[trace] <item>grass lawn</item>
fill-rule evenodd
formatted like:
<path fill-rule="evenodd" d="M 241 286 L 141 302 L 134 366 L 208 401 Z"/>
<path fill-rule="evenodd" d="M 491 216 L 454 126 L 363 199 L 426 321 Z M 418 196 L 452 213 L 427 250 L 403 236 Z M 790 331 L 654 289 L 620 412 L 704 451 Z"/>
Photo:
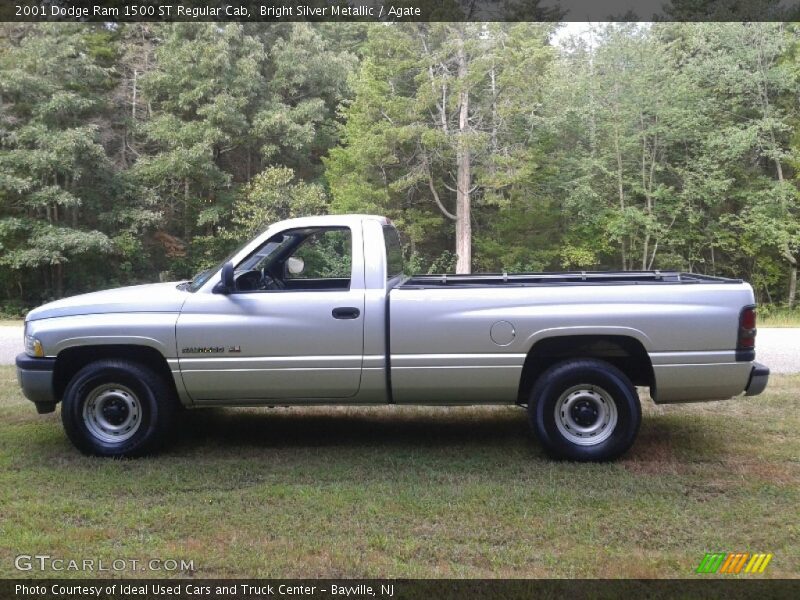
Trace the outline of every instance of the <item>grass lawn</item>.
<path fill-rule="evenodd" d="M 791 310 L 787 308 L 773 307 L 768 307 L 759 311 L 758 318 L 758 323 L 759 327 L 769 327 L 792 328 L 800 327 L 800 309 Z"/>
<path fill-rule="evenodd" d="M 800 376 L 774 376 L 767 394 L 753 398 L 684 406 L 656 407 L 647 399 L 640 439 L 625 459 L 612 464 L 592 465 L 552 462 L 529 437 L 524 411 L 510 408 L 427 408 L 224 410 L 189 412 L 177 441 L 160 456 L 128 462 L 79 456 L 63 434 L 58 414 L 39 416 L 18 391 L 12 367 L 0 367 L 0 577 L 21 576 L 12 566 L 16 554 L 45 554 L 70 559 L 193 559 L 196 577 L 326 577 L 690 577 L 706 551 L 772 552 L 775 556 L 763 576 L 800 577 L 800 414 L 797 404 Z"/>

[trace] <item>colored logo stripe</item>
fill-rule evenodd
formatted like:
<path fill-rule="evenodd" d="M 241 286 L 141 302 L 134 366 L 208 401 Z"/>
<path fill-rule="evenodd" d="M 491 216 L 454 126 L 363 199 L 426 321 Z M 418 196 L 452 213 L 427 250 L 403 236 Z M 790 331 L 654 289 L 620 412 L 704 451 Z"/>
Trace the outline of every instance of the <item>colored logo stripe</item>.
<path fill-rule="evenodd" d="M 759 573 L 763 573 L 773 556 L 773 554 L 758 553 L 754 554 L 746 553 L 706 553 L 695 572 L 709 574 L 713 573 L 732 574 L 738 574 L 742 572 L 752 574 Z"/>
<path fill-rule="evenodd" d="M 772 558 L 774 554 L 754 554 L 752 558 L 745 569 L 745 573 L 762 573 Z"/>
<path fill-rule="evenodd" d="M 697 569 L 696 573 L 716 573 L 727 555 L 723 553 L 707 553 Z"/>

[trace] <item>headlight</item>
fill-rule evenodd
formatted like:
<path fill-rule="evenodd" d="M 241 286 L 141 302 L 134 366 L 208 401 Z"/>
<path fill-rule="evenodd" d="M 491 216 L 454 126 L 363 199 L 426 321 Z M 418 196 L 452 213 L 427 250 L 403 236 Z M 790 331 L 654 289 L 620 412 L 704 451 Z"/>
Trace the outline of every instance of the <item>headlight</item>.
<path fill-rule="evenodd" d="M 24 342 L 25 353 L 33 357 L 43 357 L 45 356 L 42 344 L 38 339 L 32 336 L 25 335 Z"/>

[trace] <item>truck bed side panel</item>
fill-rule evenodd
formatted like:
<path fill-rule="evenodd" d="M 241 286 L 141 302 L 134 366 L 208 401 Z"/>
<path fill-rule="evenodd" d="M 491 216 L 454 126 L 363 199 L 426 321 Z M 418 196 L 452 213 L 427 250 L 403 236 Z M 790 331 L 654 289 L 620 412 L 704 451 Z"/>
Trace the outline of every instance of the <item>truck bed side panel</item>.
<path fill-rule="evenodd" d="M 512 403 L 516 402 L 521 372 L 527 354 L 536 342 L 552 336 L 577 335 L 625 335 L 638 340 L 649 354 L 654 367 L 658 400 L 668 402 L 724 398 L 743 392 L 749 376 L 750 362 L 736 362 L 735 352 L 739 311 L 753 301 L 752 289 L 746 284 L 705 283 L 693 285 L 613 285 L 509 287 L 398 288 L 391 291 L 390 335 L 393 395 L 397 403 Z"/>

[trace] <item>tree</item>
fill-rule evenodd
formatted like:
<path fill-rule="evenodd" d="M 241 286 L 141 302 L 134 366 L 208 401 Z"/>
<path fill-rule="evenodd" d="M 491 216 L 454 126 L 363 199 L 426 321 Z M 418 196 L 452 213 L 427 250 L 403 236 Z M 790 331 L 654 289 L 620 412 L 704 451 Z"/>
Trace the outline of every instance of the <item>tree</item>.
<path fill-rule="evenodd" d="M 433 224 L 444 219 L 453 223 L 455 236 L 456 273 L 469 273 L 472 267 L 472 232 L 476 198 L 486 198 L 485 191 L 496 183 L 496 166 L 492 162 L 503 132 L 498 104 L 501 61 L 496 58 L 506 36 L 507 27 L 472 23 L 433 23 L 370 28 L 360 75 L 353 84 L 357 96 L 347 110 L 347 120 L 343 130 L 344 147 L 332 151 L 327 167 L 336 210 L 384 210 L 404 221 L 413 220 Z M 421 231 L 410 230 L 412 248 L 425 243 Z M 541 32 L 536 38 L 542 44 Z"/>
<path fill-rule="evenodd" d="M 692 203 L 704 201 L 704 196 L 698 197 L 699 187 L 691 184 L 698 168 L 705 167 L 698 154 L 709 125 L 704 109 L 705 93 L 682 68 L 676 56 L 675 42 L 659 23 L 648 28 L 639 24 L 609 24 L 592 30 L 588 48 L 585 40 L 573 40 L 556 75 L 558 81 L 547 112 L 556 130 L 566 127 L 570 134 L 557 136 L 569 144 L 559 149 L 559 156 L 571 167 L 559 170 L 559 175 L 568 174 L 565 202 L 567 211 L 578 213 L 580 222 L 574 226 L 577 236 L 575 243 L 598 262 L 613 251 L 618 255 L 614 262 L 623 269 L 691 268 L 691 261 L 685 261 L 684 233 Z M 580 245 L 580 241 L 588 239 L 589 247 Z"/>
<path fill-rule="evenodd" d="M 229 225 L 229 215 L 243 185 L 269 165 L 278 161 L 309 178 L 317 177 L 322 156 L 335 141 L 334 112 L 344 92 L 348 72 L 355 58 L 351 54 L 330 48 L 328 41 L 306 23 L 281 24 L 258 28 L 240 24 L 179 24 L 160 27 L 156 35 L 163 36 L 154 53 L 154 66 L 140 77 L 141 95 L 147 103 L 148 117 L 134 128 L 141 131 L 137 161 L 131 169 L 135 179 L 163 206 L 165 230 L 161 233 L 169 243 L 188 246 L 187 256 L 171 262 L 181 271 L 194 271 L 209 255 L 218 251 L 217 235 Z"/>
<path fill-rule="evenodd" d="M 165 38 L 155 52 L 157 65 L 142 78 L 141 86 L 153 115 L 140 126 L 151 150 L 139 157 L 133 168 L 135 176 L 164 203 L 166 223 L 181 223 L 167 232 L 190 242 L 197 227 L 205 227 L 208 234 L 232 199 L 229 192 L 232 177 L 222 166 L 226 154 L 234 150 L 248 134 L 251 126 L 248 117 L 264 84 L 260 71 L 265 52 L 258 41 L 244 33 L 244 28 L 238 24 L 219 25 L 210 23 L 197 24 L 179 23 L 164 28 Z"/>
<path fill-rule="evenodd" d="M 275 219 L 331 211 L 387 213 L 403 231 L 412 270 L 423 272 L 588 269 L 677 269 L 746 278 L 761 301 L 796 303 L 800 242 L 798 64 L 797 26 L 778 23 L 610 23 L 592 26 L 587 34 L 563 40 L 552 23 L 436 23 L 247 23 L 5 24 L 0 27 L 0 310 L 19 311 L 44 299 L 68 293 L 189 273 L 217 260 L 232 244 Z M 732 2 L 686 0 L 666 6 L 671 13 L 727 12 Z M 452 0 L 436 8 L 441 18 L 474 9 L 469 0 Z M 535 16 L 544 11 L 537 2 L 512 2 L 506 7 Z M 780 10 L 777 0 L 763 0 L 763 10 Z"/>
<path fill-rule="evenodd" d="M 798 78 L 792 62 L 784 59 L 792 43 L 791 35 L 781 23 L 726 24 L 699 25 L 692 40 L 689 68 L 693 69 L 700 84 L 715 92 L 710 101 L 716 124 L 708 139 L 708 148 L 723 165 L 732 183 L 729 193 L 735 205 L 728 215 L 722 215 L 731 232 L 748 239 L 749 257 L 754 255 L 763 263 L 775 255 L 785 262 L 788 273 L 787 303 L 792 306 L 796 303 L 797 283 L 797 263 L 800 250 L 800 206 L 797 188 L 786 171 L 798 160 L 791 146 L 791 132 L 797 116 Z M 725 248 L 735 256 L 738 235 Z"/>
<path fill-rule="evenodd" d="M 457 272 L 469 272 L 471 264 L 471 195 L 473 191 L 471 145 L 469 64 L 475 53 L 467 48 L 467 31 L 472 25 L 421 24 L 412 26 L 393 26 L 370 29 L 360 77 L 354 82 L 356 97 L 348 112 L 347 124 L 344 130 L 345 148 L 334 150 L 328 166 L 335 207 L 339 210 L 352 210 L 359 205 L 371 210 L 379 209 L 396 214 L 401 207 L 415 209 L 430 221 L 430 207 L 416 207 L 422 198 L 438 207 L 439 214 L 455 223 L 456 237 Z M 455 197 L 454 207 L 448 208 L 441 198 L 449 190 Z M 368 153 L 367 162 L 353 158 L 362 153 Z"/>
<path fill-rule="evenodd" d="M 86 265 L 114 249 L 107 235 L 93 228 L 95 214 L 110 183 L 109 161 L 99 140 L 98 126 L 91 122 L 91 116 L 102 110 L 102 95 L 110 89 L 111 70 L 102 64 L 93 46 L 107 41 L 107 35 L 97 28 L 78 25 L 26 25 L 6 29 L 3 38 L 5 48 L 0 55 L 0 103 L 3 109 L 0 119 L 0 199 L 3 209 L 0 225 L 0 242 L 3 252 L 0 264 L 14 280 L 22 297 L 25 284 L 35 285 L 42 295 L 63 295 L 65 291 L 65 264 L 79 259 Z M 33 275 L 38 271 L 43 280 L 37 284 Z"/>
<path fill-rule="evenodd" d="M 291 169 L 284 167 L 269 167 L 254 177 L 243 190 L 233 207 L 230 230 L 224 232 L 224 237 L 234 240 L 238 243 L 256 235 L 272 223 L 291 218 L 326 214 L 328 210 L 328 202 L 323 188 L 319 185 L 296 181 L 294 173 Z"/>

